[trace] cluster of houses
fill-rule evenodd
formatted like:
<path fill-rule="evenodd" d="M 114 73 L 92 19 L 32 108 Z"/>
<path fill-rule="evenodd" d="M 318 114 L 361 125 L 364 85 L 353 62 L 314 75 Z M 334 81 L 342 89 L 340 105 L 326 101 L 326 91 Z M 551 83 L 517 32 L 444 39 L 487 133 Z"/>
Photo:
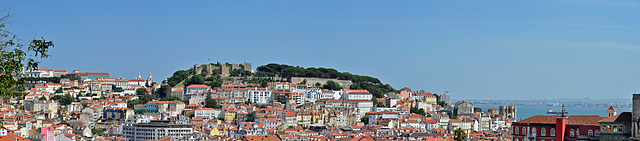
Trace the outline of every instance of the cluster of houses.
<path fill-rule="evenodd" d="M 414 91 L 405 87 L 397 93 L 386 93 L 384 98 L 376 98 L 369 91 L 349 89 L 335 90 L 322 89 L 314 85 L 283 82 L 269 82 L 266 87 L 254 87 L 259 85 L 248 83 L 225 84 L 220 87 L 212 87 L 202 84 L 192 84 L 181 88 L 173 89 L 168 97 L 179 97 L 182 101 L 171 101 L 151 100 L 143 104 L 130 102 L 143 96 L 134 94 L 137 89 L 145 89 L 153 94 L 162 84 L 153 83 L 150 75 L 146 81 L 139 76 L 133 79 L 114 79 L 103 73 L 84 73 L 75 71 L 64 75 L 81 75 L 82 81 L 61 79 L 59 83 L 41 83 L 28 90 L 23 100 L 12 101 L 8 104 L 3 104 L 1 108 L 3 125 L 0 139 L 7 138 L 18 140 L 211 140 L 398 140 L 453 140 L 457 129 L 465 131 L 466 138 L 476 140 L 494 140 L 511 139 L 511 125 L 516 117 L 511 113 L 493 108 L 484 112 L 478 111 L 468 101 L 459 101 L 452 105 L 449 94 L 435 95 L 426 91 Z M 59 99 L 51 100 L 58 95 L 70 95 L 74 98 L 73 102 L 65 105 Z M 208 98 L 215 100 L 218 106 L 206 105 Z M 52 72 L 38 72 L 43 78 Z M 125 91 L 114 91 L 121 88 Z"/>

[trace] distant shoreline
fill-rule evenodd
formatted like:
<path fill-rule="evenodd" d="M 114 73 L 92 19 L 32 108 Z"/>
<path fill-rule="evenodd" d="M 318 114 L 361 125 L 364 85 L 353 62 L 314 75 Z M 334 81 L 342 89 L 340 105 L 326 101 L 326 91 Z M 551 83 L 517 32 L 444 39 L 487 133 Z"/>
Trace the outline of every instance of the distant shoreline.
<path fill-rule="evenodd" d="M 475 105 L 506 105 L 527 106 L 547 106 L 558 107 L 563 103 L 556 103 L 550 102 L 546 103 L 532 102 L 486 102 L 469 100 L 469 102 Z M 564 104 L 568 107 L 582 107 L 603 108 L 607 108 L 611 106 L 615 107 L 616 108 L 630 108 L 632 107 L 632 103 L 566 103 Z"/>

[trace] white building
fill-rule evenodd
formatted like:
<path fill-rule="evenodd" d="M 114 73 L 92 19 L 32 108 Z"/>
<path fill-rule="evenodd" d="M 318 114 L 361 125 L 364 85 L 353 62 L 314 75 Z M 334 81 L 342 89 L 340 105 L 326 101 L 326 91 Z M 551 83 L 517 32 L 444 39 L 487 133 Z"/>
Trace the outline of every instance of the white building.
<path fill-rule="evenodd" d="M 372 94 L 365 90 L 346 90 L 345 93 L 346 99 L 351 100 L 371 100 L 372 96 Z"/>
<path fill-rule="evenodd" d="M 199 93 L 206 93 L 204 92 L 212 90 L 211 89 L 209 86 L 201 84 L 192 84 L 194 85 L 187 86 L 185 90 L 184 96 L 182 98 L 183 100 L 187 100 L 189 99 L 191 95 Z"/>
<path fill-rule="evenodd" d="M 248 100 L 253 103 L 264 104 L 272 103 L 274 101 L 273 98 L 273 92 L 269 90 L 266 88 L 250 88 L 248 91 L 249 95 Z"/>
<path fill-rule="evenodd" d="M 37 68 L 36 70 L 28 71 L 27 72 L 28 77 L 51 77 L 55 76 L 53 74 L 53 70 L 52 70 L 48 68 Z"/>
<path fill-rule="evenodd" d="M 170 121 L 162 120 L 152 120 L 148 123 L 130 124 L 126 124 L 123 127 L 123 134 L 127 140 L 136 141 L 155 140 L 159 140 L 166 137 L 169 137 L 181 140 L 186 140 L 186 137 L 190 136 L 193 132 L 193 125 L 187 124 L 175 124 Z"/>
<path fill-rule="evenodd" d="M 210 119 L 216 119 L 225 117 L 222 115 L 224 115 L 222 111 L 218 109 L 208 108 L 198 108 L 195 110 L 195 114 L 194 117 L 206 117 Z"/>

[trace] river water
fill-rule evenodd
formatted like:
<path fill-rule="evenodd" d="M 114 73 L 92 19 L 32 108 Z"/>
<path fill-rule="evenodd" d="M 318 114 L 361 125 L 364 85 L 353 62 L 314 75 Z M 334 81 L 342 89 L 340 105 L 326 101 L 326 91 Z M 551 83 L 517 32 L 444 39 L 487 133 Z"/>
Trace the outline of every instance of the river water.
<path fill-rule="evenodd" d="M 550 106 L 526 106 L 516 105 L 516 107 L 517 111 L 516 116 L 518 120 L 522 120 L 531 117 L 535 115 L 547 115 L 547 112 L 550 108 L 552 111 L 555 107 L 559 112 L 561 108 L 560 106 L 556 107 Z M 567 107 L 567 111 L 569 115 L 598 115 L 604 117 L 606 116 L 606 110 L 609 108 L 581 107 Z M 483 111 L 485 111 L 492 107 L 499 109 L 499 105 L 473 105 L 476 107 L 482 108 Z M 618 113 L 625 112 L 631 112 L 633 108 L 616 108 L 616 109 Z"/>

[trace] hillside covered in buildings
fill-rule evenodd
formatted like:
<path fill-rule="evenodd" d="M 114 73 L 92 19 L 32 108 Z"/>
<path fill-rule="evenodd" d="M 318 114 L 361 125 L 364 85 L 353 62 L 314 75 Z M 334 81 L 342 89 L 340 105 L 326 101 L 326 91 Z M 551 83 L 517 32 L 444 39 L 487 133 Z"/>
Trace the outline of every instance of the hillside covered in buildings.
<path fill-rule="evenodd" d="M 176 71 L 172 76 L 167 79 L 167 83 L 175 89 L 179 89 L 191 83 L 191 81 L 197 81 L 202 79 L 206 82 L 203 84 L 213 87 L 220 87 L 224 84 L 242 83 L 246 82 L 250 83 L 254 86 L 266 87 L 268 82 L 290 82 L 296 84 L 302 84 L 335 90 L 338 90 L 342 88 L 346 89 L 367 90 L 372 93 L 375 97 L 380 98 L 386 97 L 389 92 L 399 92 L 388 84 L 384 84 L 377 78 L 352 74 L 348 72 L 340 72 L 332 68 L 317 68 L 311 67 L 307 68 L 282 64 L 276 64 L 272 63 L 266 65 L 258 66 L 255 71 L 251 69 L 252 63 L 232 64 L 226 63 L 222 64 L 218 62 L 208 64 L 196 65 L 192 68 Z"/>
<path fill-rule="evenodd" d="M 509 138 L 508 131 L 515 116 L 503 110 L 489 109 L 483 112 L 467 101 L 458 101 L 453 104 L 448 93 L 437 94 L 422 90 L 415 90 L 405 87 L 398 90 L 374 77 L 358 75 L 329 68 L 308 68 L 279 64 L 270 64 L 259 66 L 253 71 L 251 63 L 232 64 L 226 63 L 195 64 L 192 68 L 176 71 L 173 76 L 157 83 L 150 74 L 145 78 L 139 73 L 134 78 L 112 78 L 108 72 L 89 72 L 57 70 L 42 67 L 28 73 L 27 83 L 15 96 L 0 107 L 4 130 L 14 138 L 22 138 L 32 140 L 202 140 L 222 140 L 226 139 L 249 140 L 358 140 L 364 139 L 387 140 L 446 140 L 466 138 L 489 139 Z"/>

